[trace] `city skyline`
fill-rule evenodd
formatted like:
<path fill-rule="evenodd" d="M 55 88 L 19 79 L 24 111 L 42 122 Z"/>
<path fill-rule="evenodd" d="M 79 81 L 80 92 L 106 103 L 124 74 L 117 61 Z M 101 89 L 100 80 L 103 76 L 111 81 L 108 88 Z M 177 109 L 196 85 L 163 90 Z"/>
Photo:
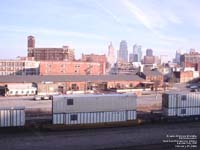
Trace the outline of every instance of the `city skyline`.
<path fill-rule="evenodd" d="M 176 50 L 181 49 L 187 52 L 191 48 L 200 49 L 198 42 L 200 30 L 200 18 L 198 15 L 198 1 L 190 1 L 186 0 L 178 1 L 162 1 L 162 3 L 154 0 L 146 1 L 140 1 L 120 0 L 116 1 L 112 0 L 106 1 L 93 1 L 89 0 L 85 1 L 81 0 L 71 1 L 67 1 L 61 0 L 57 1 L 53 0 L 49 1 L 38 1 L 24 0 L 19 2 L 14 0 L 10 0 L 1 2 L 0 11 L 0 29 L 1 33 L 0 50 L 2 53 L 2 58 L 14 58 L 18 56 L 25 56 L 27 52 L 26 36 L 32 35 L 36 37 L 37 41 L 36 47 L 60 47 L 64 45 L 67 45 L 75 49 L 76 56 L 80 57 L 81 53 L 93 53 L 94 49 L 97 54 L 107 54 L 107 47 L 110 41 L 112 41 L 114 47 L 118 50 L 119 44 L 122 39 L 127 40 L 130 54 L 132 45 L 136 43 L 142 45 L 143 54 L 147 48 L 153 49 L 156 55 L 160 55 L 164 54 L 169 55 L 173 53 L 174 58 Z"/>

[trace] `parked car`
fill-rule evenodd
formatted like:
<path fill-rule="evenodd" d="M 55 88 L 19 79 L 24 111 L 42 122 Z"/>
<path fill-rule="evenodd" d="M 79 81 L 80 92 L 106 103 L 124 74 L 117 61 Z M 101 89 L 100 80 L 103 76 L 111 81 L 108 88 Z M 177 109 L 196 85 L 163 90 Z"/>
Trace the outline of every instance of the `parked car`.
<path fill-rule="evenodd" d="M 50 99 L 48 95 L 44 95 L 43 97 L 42 95 L 42 100 L 49 100 Z"/>
<path fill-rule="evenodd" d="M 35 95 L 34 98 L 34 100 L 41 100 L 41 96 L 37 95 Z"/>

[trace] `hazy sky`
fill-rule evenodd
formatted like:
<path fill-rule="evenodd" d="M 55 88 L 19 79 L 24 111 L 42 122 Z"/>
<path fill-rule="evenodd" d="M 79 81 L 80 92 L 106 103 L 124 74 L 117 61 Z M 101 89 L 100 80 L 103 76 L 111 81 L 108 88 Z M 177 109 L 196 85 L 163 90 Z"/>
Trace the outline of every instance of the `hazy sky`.
<path fill-rule="evenodd" d="M 167 54 L 174 57 L 176 49 L 190 50 L 188 49 L 192 48 L 200 49 L 200 8 L 199 10 L 200 0 L 3 0 L 0 5 L 0 46 L 1 58 L 14 58 L 17 56 L 26 56 L 27 47 L 27 35 L 34 35 L 36 39 L 36 47 L 60 47 L 64 45 L 68 45 L 76 50 L 75 52 L 78 57 L 82 53 L 98 53 L 100 54 L 107 53 L 107 47 L 110 41 L 112 40 L 115 50 L 119 50 L 119 44 L 121 40 L 127 40 L 129 52 L 132 51 L 133 44 L 137 43 L 142 45 L 143 52 L 147 48 L 152 48 L 157 55 Z"/>

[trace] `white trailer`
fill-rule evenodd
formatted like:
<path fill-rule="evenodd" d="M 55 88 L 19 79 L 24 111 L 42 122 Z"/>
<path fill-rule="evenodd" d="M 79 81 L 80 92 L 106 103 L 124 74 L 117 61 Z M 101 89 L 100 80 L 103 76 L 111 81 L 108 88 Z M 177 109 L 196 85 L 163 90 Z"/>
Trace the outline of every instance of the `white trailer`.
<path fill-rule="evenodd" d="M 52 108 L 53 116 L 53 124 L 68 124 L 66 125 L 75 124 L 92 124 L 99 123 L 120 122 L 125 122 L 129 120 L 136 120 L 136 95 L 134 94 L 82 94 L 80 95 L 73 95 L 57 96 L 53 97 L 53 104 Z"/>
<path fill-rule="evenodd" d="M 11 127 L 24 126 L 25 124 L 25 107 L 1 107 L 0 110 L 0 127 Z"/>
<path fill-rule="evenodd" d="M 166 116 L 193 116 L 200 115 L 200 93 L 183 93 L 179 92 L 179 93 L 170 92 L 168 93 L 164 93 L 162 99 L 162 104 L 163 114 Z"/>

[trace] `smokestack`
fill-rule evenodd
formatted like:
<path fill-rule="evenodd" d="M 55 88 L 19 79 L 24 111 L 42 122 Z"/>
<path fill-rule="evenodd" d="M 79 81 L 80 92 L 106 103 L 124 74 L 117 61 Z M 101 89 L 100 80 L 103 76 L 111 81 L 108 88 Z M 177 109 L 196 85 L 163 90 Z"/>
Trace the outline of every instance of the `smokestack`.
<path fill-rule="evenodd" d="M 35 37 L 33 36 L 28 36 L 28 44 L 27 42 L 28 49 L 31 48 L 35 48 Z"/>

